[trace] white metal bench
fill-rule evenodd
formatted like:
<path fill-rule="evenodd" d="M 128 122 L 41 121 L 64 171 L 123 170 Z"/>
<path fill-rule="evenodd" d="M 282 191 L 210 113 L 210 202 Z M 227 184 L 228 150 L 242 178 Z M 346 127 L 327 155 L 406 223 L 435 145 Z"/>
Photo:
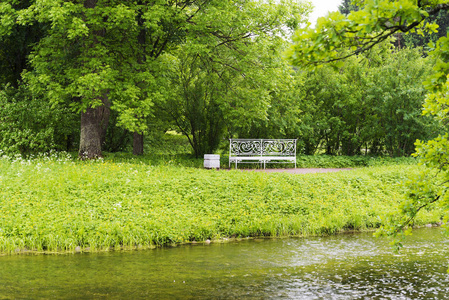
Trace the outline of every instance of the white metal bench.
<path fill-rule="evenodd" d="M 296 139 L 230 139 L 229 166 L 231 168 L 231 163 L 235 163 L 236 170 L 238 163 L 260 163 L 265 168 L 267 162 L 278 163 L 294 163 L 296 169 Z"/>

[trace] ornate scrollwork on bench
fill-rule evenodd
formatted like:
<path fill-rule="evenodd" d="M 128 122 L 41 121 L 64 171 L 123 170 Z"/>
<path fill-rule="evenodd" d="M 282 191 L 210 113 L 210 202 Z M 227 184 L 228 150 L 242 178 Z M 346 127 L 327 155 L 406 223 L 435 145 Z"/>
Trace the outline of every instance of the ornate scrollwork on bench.
<path fill-rule="evenodd" d="M 229 167 L 232 162 L 234 162 L 237 169 L 237 163 L 263 163 L 264 169 L 267 162 L 287 162 L 295 163 L 295 169 L 296 167 L 296 139 L 230 139 Z"/>
<path fill-rule="evenodd" d="M 231 151 L 230 153 L 234 154 L 236 156 L 261 156 L 262 142 L 261 140 L 240 140 L 232 139 L 230 140 L 231 146 Z"/>

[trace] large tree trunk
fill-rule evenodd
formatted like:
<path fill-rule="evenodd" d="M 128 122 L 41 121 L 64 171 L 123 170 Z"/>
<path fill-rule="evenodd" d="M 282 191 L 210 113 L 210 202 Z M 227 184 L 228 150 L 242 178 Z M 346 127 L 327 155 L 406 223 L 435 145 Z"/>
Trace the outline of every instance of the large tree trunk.
<path fill-rule="evenodd" d="M 81 113 L 81 127 L 80 138 L 79 159 L 95 159 L 103 156 L 101 149 L 105 140 L 107 127 L 109 122 L 110 110 L 110 104 L 106 93 L 102 98 L 103 105 L 95 108 L 89 107 L 86 111 Z M 84 0 L 84 7 L 90 9 L 95 9 L 98 0 Z M 104 30 L 98 30 L 91 33 L 95 36 L 104 36 Z M 95 39 L 85 46 L 92 47 L 99 42 Z"/>
<path fill-rule="evenodd" d="M 136 132 L 134 132 L 133 135 L 133 155 L 143 155 L 144 151 L 144 142 L 143 135 Z"/>
<path fill-rule="evenodd" d="M 143 155 L 144 151 L 144 139 L 143 134 L 139 134 L 138 132 L 134 132 L 133 135 L 133 155 Z M 142 53 L 137 58 L 138 63 L 142 65 L 146 62 L 146 55 L 147 55 L 145 46 L 146 44 L 146 31 L 143 29 L 139 31 L 138 39 L 138 43 L 139 45 L 142 49 Z M 144 29 L 144 23 L 145 21 L 141 12 L 138 16 L 138 23 L 140 27 Z M 138 1 L 139 5 L 141 5 L 144 3 L 142 1 Z"/>
<path fill-rule="evenodd" d="M 80 138 L 79 159 L 93 159 L 97 158 L 102 157 L 101 148 L 101 137 L 98 119 L 97 114 L 98 108 L 95 109 L 89 108 L 86 111 L 81 113 L 81 129 Z"/>
<path fill-rule="evenodd" d="M 79 159 L 95 159 L 103 156 L 101 150 L 105 140 L 107 128 L 109 122 L 110 112 L 110 104 L 106 96 L 105 96 L 103 100 L 104 105 L 96 108 L 89 108 L 84 112 L 81 113 L 81 129 L 80 138 Z"/>

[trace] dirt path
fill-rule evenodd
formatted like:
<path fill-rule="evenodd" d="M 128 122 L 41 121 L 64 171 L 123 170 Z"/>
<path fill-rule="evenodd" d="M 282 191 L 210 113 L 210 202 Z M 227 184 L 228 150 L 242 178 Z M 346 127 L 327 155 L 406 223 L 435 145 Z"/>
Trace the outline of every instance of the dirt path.
<path fill-rule="evenodd" d="M 295 168 L 291 168 L 287 169 L 240 169 L 243 171 L 263 172 L 270 173 L 277 173 L 275 172 L 282 173 L 280 172 L 286 173 L 297 174 L 318 173 L 325 173 L 332 172 L 347 171 L 352 169 L 350 168 L 299 168 L 293 169 Z"/>

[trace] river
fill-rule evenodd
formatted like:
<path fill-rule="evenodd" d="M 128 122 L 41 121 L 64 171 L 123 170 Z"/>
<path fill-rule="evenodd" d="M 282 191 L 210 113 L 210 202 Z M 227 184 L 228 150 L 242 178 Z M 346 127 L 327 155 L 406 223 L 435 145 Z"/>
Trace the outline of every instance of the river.
<path fill-rule="evenodd" d="M 246 240 L 237 242 L 200 244 L 140 251 L 115 251 L 99 253 L 86 253 L 50 255 L 17 255 L 0 257 L 0 299 L 449 299 L 449 276 L 447 272 L 449 261 L 449 239 L 443 235 L 440 228 L 423 228 L 415 231 L 406 241 L 405 248 L 399 253 L 393 253 L 385 239 L 372 238 L 372 233 L 344 234 L 327 237 Z"/>

